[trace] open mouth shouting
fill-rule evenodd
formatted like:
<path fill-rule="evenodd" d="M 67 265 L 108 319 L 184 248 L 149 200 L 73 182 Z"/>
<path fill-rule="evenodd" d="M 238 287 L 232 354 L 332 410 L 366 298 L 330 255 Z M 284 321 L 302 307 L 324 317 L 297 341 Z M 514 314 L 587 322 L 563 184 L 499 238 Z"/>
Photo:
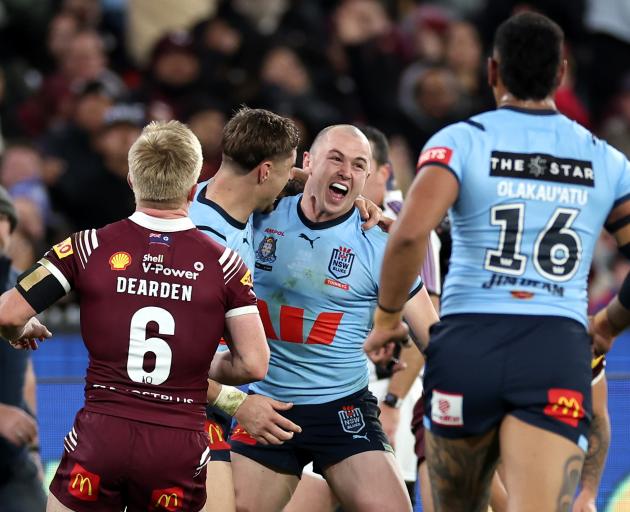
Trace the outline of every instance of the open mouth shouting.
<path fill-rule="evenodd" d="M 329 187 L 329 196 L 333 202 L 337 203 L 341 203 L 349 192 L 349 189 L 348 185 L 338 182 L 333 182 Z"/>

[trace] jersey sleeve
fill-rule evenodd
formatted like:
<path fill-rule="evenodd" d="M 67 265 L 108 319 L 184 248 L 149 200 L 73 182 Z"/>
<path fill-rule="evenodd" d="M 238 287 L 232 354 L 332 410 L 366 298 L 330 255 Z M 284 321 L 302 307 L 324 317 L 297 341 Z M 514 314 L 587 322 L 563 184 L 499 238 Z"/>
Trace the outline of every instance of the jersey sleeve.
<path fill-rule="evenodd" d="M 77 240 L 78 234 L 74 234 L 54 246 L 30 269 L 19 276 L 16 287 L 18 291 L 38 313 L 44 310 L 73 289 L 78 275 L 80 258 L 78 253 Z"/>
<path fill-rule="evenodd" d="M 226 289 L 226 310 L 225 317 L 228 318 L 240 315 L 258 313 L 257 302 L 256 296 L 253 291 L 253 281 L 252 274 L 238 254 L 227 247 L 219 260 L 223 273 L 223 277 Z"/>
<path fill-rule="evenodd" d="M 421 277 L 429 293 L 439 297 L 441 294 L 441 281 L 440 258 L 439 259 L 441 244 L 439 238 L 435 231 L 431 231 L 428 242 L 427 252 L 421 271 Z"/>
<path fill-rule="evenodd" d="M 424 146 L 417 162 L 416 171 L 419 172 L 425 167 L 429 165 L 442 167 L 450 171 L 461 183 L 464 162 L 466 162 L 469 151 L 469 134 L 462 125 L 456 124 L 447 127 L 434 134 Z"/>

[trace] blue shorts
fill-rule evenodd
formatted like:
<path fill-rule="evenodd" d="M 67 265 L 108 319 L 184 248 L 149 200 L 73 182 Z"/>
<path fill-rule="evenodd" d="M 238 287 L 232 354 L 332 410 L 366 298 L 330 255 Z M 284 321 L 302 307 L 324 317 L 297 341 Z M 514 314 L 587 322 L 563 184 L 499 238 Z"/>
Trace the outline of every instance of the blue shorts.
<path fill-rule="evenodd" d="M 356 454 L 369 451 L 393 451 L 378 419 L 380 412 L 376 398 L 366 388 L 358 392 L 341 399 L 322 404 L 296 405 L 281 414 L 300 426 L 303 431 L 281 445 L 260 445 L 238 424 L 233 431 L 231 438 L 232 451 L 247 457 L 279 472 L 301 476 L 303 467 L 312 461 L 314 471 L 320 474 L 328 467 Z"/>
<path fill-rule="evenodd" d="M 498 426 L 506 414 L 510 414 L 525 422 L 569 439 L 586 451 L 588 434 L 592 413 L 591 386 L 591 356 L 590 339 L 583 325 L 569 318 L 549 316 L 494 314 L 458 314 L 444 317 L 439 323 L 431 327 L 424 381 L 426 397 L 425 427 L 438 436 L 457 438 L 480 435 Z"/>

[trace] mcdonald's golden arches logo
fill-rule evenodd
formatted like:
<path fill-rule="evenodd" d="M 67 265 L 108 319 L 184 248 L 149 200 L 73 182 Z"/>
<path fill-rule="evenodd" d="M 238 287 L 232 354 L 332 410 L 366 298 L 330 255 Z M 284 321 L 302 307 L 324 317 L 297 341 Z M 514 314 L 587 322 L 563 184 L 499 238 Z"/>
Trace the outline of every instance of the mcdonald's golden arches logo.
<path fill-rule="evenodd" d="M 184 493 L 182 487 L 173 487 L 169 488 L 152 490 L 151 505 L 149 510 L 154 511 L 165 510 L 171 512 L 183 510 L 183 505 Z"/>
<path fill-rule="evenodd" d="M 577 427 L 579 420 L 584 417 L 583 398 L 583 393 L 576 391 L 567 389 L 553 388 L 548 391 L 548 405 L 544 408 L 544 413 L 572 426 Z"/>
<path fill-rule="evenodd" d="M 100 476 L 89 471 L 84 468 L 80 464 L 76 463 L 71 472 L 68 487 L 68 492 L 77 499 L 84 501 L 97 501 L 99 493 L 100 483 Z"/>

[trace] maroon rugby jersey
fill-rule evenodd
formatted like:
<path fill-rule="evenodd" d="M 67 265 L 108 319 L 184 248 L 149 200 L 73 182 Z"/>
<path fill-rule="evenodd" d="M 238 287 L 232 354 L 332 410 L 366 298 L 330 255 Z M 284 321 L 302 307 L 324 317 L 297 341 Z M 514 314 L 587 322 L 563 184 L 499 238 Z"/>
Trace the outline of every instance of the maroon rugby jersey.
<path fill-rule="evenodd" d="M 80 297 L 81 333 L 89 352 L 89 364 L 86 375 L 85 410 L 168 426 L 198 430 L 204 427 L 208 370 L 219 341 L 224 332 L 226 317 L 257 312 L 250 272 L 236 253 L 218 244 L 196 229 L 190 218 L 160 219 L 137 211 L 130 218 L 98 229 L 79 232 L 52 248 L 39 262 L 53 274 L 66 290 L 75 289 Z"/>

